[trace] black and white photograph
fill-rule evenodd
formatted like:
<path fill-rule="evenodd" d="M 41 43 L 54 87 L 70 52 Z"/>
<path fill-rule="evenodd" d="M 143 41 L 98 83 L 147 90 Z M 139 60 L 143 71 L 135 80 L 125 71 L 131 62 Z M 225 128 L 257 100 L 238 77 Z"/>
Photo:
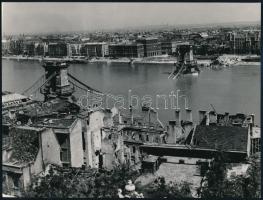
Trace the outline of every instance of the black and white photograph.
<path fill-rule="evenodd" d="M 261 198 L 261 2 L 234 2 L 164 2 L 2 2 L 2 68 L 2 197 L 11 198 L 153 198 L 207 198 Z"/>

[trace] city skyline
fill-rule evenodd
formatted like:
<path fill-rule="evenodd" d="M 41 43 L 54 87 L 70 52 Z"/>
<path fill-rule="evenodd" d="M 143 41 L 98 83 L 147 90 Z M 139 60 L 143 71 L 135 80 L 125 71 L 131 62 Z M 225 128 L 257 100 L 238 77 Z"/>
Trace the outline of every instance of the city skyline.
<path fill-rule="evenodd" d="M 4 34 L 33 33 L 37 33 L 77 31 L 89 31 L 113 29 L 149 26 L 167 25 L 172 26 L 199 24 L 212 24 L 259 21 L 261 12 L 260 7 L 260 3 L 39 3 L 2 3 L 2 28 Z"/>

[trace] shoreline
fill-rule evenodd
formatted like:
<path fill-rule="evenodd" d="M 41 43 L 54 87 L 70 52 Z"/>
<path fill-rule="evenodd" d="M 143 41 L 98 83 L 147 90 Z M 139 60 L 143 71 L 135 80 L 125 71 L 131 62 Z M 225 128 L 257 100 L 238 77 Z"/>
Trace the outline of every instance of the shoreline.
<path fill-rule="evenodd" d="M 77 59 L 75 60 L 71 58 L 45 58 L 45 59 L 50 60 L 54 60 L 59 59 L 72 63 L 86 64 L 89 63 L 109 63 L 132 64 L 174 64 L 176 63 L 176 59 L 175 58 L 169 59 L 165 59 L 161 57 L 154 57 L 152 58 L 143 59 L 141 58 L 133 58 L 135 59 L 123 58 L 111 59 L 107 58 L 93 59 L 88 60 L 84 59 Z M 2 56 L 2 59 L 10 60 L 25 61 L 37 61 L 41 62 L 43 59 L 42 57 L 32 57 L 12 56 Z"/>
<path fill-rule="evenodd" d="M 81 64 L 95 63 L 120 64 L 156 64 L 173 65 L 177 62 L 176 58 L 170 57 L 172 58 L 164 57 L 153 57 L 151 58 L 136 58 L 132 59 L 126 58 L 119 58 L 115 59 L 105 58 L 94 59 L 94 58 L 89 60 L 83 59 L 75 59 L 75 60 L 71 58 L 46 58 L 44 59 L 50 60 L 54 60 L 59 59 L 63 60 L 67 62 Z M 43 59 L 43 57 L 39 57 L 35 56 L 33 57 L 13 56 L 2 56 L 2 59 L 10 60 L 25 61 L 36 61 L 41 62 Z M 250 55 L 239 55 L 225 54 L 219 57 L 226 59 L 237 58 L 243 58 L 247 56 L 252 56 Z M 249 62 L 241 61 L 241 60 L 234 64 L 235 65 L 260 65 L 260 62 Z M 211 64 L 211 59 L 197 59 L 197 63 L 199 64 L 203 64 L 205 66 Z"/>

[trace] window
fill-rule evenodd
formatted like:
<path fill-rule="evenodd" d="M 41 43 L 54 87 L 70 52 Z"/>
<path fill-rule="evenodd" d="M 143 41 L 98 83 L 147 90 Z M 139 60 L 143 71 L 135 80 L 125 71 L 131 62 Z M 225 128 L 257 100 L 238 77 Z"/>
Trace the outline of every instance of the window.
<path fill-rule="evenodd" d="M 261 147 L 260 140 L 259 138 L 253 138 L 255 139 L 251 139 L 251 154 L 256 154 L 254 153 L 260 152 Z"/>
<path fill-rule="evenodd" d="M 134 145 L 133 147 L 133 153 L 137 152 L 136 151 L 136 147 Z"/>
<path fill-rule="evenodd" d="M 146 137 L 146 141 L 149 142 L 149 135 L 147 133 Z"/>
<path fill-rule="evenodd" d="M 195 137 L 193 143 L 195 146 L 197 143 L 197 141 Z"/>
<path fill-rule="evenodd" d="M 132 132 L 131 139 L 135 140 L 135 132 Z"/>
<path fill-rule="evenodd" d="M 85 152 L 86 148 L 85 137 L 85 132 L 82 132 L 82 143 L 83 149 Z"/>
<path fill-rule="evenodd" d="M 139 134 L 139 140 L 142 141 L 143 140 L 142 135 L 143 134 Z"/>
<path fill-rule="evenodd" d="M 131 156 L 131 163 L 134 164 L 135 164 L 135 156 Z"/>
<path fill-rule="evenodd" d="M 103 155 L 99 154 L 99 169 L 102 169 L 103 167 Z"/>
<path fill-rule="evenodd" d="M 14 186 L 14 188 L 19 188 L 19 181 L 20 183 L 19 178 L 21 178 L 17 175 L 14 175 L 12 178 Z"/>
<path fill-rule="evenodd" d="M 58 141 L 60 145 L 60 160 L 63 162 L 70 162 L 70 154 L 69 147 L 70 149 L 69 140 L 69 136 L 64 134 L 57 134 Z"/>
<path fill-rule="evenodd" d="M 186 162 L 182 159 L 180 159 L 179 162 L 179 164 L 184 164 Z"/>

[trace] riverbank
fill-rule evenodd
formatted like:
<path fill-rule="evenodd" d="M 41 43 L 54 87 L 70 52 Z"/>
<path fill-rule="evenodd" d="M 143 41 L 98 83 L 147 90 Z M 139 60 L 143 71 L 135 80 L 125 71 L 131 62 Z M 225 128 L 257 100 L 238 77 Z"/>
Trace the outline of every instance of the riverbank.
<path fill-rule="evenodd" d="M 178 60 L 174 57 L 166 56 L 162 56 L 146 58 L 114 58 L 116 59 L 108 58 L 93 58 L 88 60 L 88 59 L 83 58 L 73 59 L 68 57 L 60 58 L 54 58 L 44 57 L 46 58 L 41 57 L 33 56 L 35 57 L 19 56 L 3 56 L 2 59 L 12 60 L 23 61 L 37 61 L 41 62 L 43 60 L 55 60 L 59 59 L 70 63 L 80 63 L 84 64 L 89 63 L 106 63 L 110 64 L 111 63 L 116 64 L 114 63 L 139 64 L 175 64 Z"/>
<path fill-rule="evenodd" d="M 32 57 L 18 56 L 2 56 L 2 59 L 13 60 L 19 60 L 17 61 L 22 60 L 28 60 L 41 61 L 42 59 L 42 58 L 40 55 L 39 57 L 37 56 Z"/>
<path fill-rule="evenodd" d="M 214 64 L 218 63 L 219 65 L 228 66 L 246 65 L 260 65 L 260 56 L 256 55 L 236 55 L 224 54 L 220 56 L 219 56 L 215 62 L 214 60 Z"/>
<path fill-rule="evenodd" d="M 114 64 L 118 63 L 123 64 L 157 64 L 174 65 L 177 61 L 176 57 L 165 55 L 160 56 L 143 58 L 113 58 L 115 59 L 109 58 L 91 58 L 93 59 L 79 58 L 66 57 L 60 58 L 52 58 L 46 57 L 44 58 L 40 56 L 29 57 L 27 56 L 2 56 L 2 59 L 12 60 L 23 61 L 37 61 L 41 62 L 44 60 L 55 60 L 59 59 L 65 61 L 65 62 L 74 63 L 84 64 L 91 63 L 101 63 Z M 244 65 L 249 64 L 256 65 L 260 65 L 260 62 L 258 62 L 252 61 L 254 62 L 243 61 L 243 59 L 247 59 L 245 58 L 256 56 L 254 55 L 235 55 L 226 54 L 222 55 L 217 58 L 218 62 L 224 65 L 230 66 L 239 65 Z M 198 58 L 197 63 L 202 66 L 211 66 L 213 60 L 209 59 L 202 59 Z"/>
<path fill-rule="evenodd" d="M 169 56 L 165 55 L 161 56 L 159 56 L 143 58 L 106 58 L 93 58 L 87 61 L 90 63 L 106 63 L 110 64 L 110 63 L 114 64 L 118 63 L 135 64 L 170 64 L 174 65 L 177 61 L 176 57 Z"/>

